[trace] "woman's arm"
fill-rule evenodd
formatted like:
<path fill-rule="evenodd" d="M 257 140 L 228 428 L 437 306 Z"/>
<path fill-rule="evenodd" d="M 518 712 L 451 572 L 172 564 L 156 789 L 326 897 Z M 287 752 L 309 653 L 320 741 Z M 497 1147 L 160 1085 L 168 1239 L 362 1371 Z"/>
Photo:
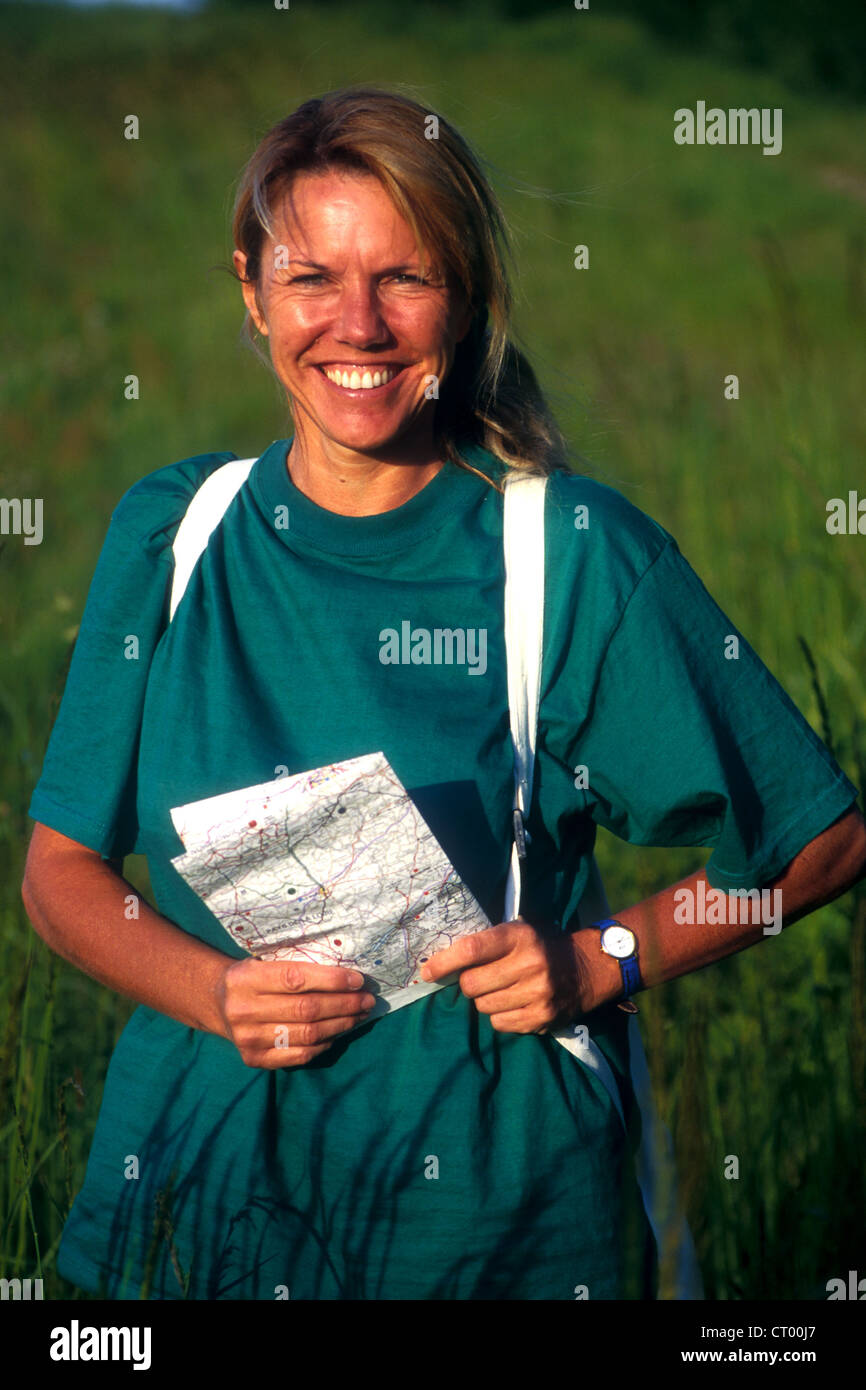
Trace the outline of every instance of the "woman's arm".
<path fill-rule="evenodd" d="M 673 979 L 737 952 L 778 931 L 779 921 L 770 922 L 766 913 L 760 924 L 752 925 L 753 909 L 746 910 L 744 900 L 737 911 L 749 922 L 722 924 L 683 922 L 681 890 L 688 890 L 695 902 L 701 879 L 706 886 L 706 893 L 713 894 L 703 871 L 672 885 L 653 896 L 615 915 L 637 936 L 641 977 L 646 988 Z M 769 890 L 767 906 L 779 905 L 782 926 L 787 926 L 843 894 L 866 876 L 866 822 L 855 807 L 804 847 L 778 878 L 760 887 Z M 622 978 L 618 962 L 600 950 L 598 931 L 575 933 L 574 943 L 596 1005 L 622 996 Z"/>
<path fill-rule="evenodd" d="M 341 967 L 236 959 L 206 945 L 154 910 L 122 875 L 120 861 L 105 861 L 98 853 L 37 822 L 30 843 L 22 888 L 23 902 L 33 927 L 51 949 L 103 984 L 190 1027 L 217 1034 L 234 1042 L 247 1065 L 269 1068 L 303 1064 L 326 1049 L 340 1032 L 348 1031 L 376 1001 L 361 990 L 363 975 Z"/>
<path fill-rule="evenodd" d="M 501 924 L 462 939 L 435 955 L 420 969 L 423 979 L 438 980 L 460 970 L 460 988 L 499 1030 L 523 1033 L 538 1032 L 623 997 L 622 977 L 618 962 L 600 950 L 600 931 L 588 929 L 557 937 L 542 937 L 530 924 L 521 921 Z M 750 908 L 747 923 L 690 925 L 677 921 L 678 893 L 687 889 L 696 899 L 701 881 L 712 892 L 702 871 L 615 915 L 637 937 L 639 965 L 644 985 L 648 987 L 701 968 L 753 944 L 765 936 L 765 921 L 753 926 Z M 778 879 L 760 887 L 780 892 L 781 923 L 786 926 L 846 892 L 866 875 L 866 822 L 855 807 L 803 848 Z"/>
<path fill-rule="evenodd" d="M 152 908 L 122 875 L 120 861 L 103 861 L 100 854 L 37 822 L 29 847 L 21 896 L 33 928 L 54 951 L 103 984 L 195 1028 L 213 1032 L 222 1032 L 217 1002 L 218 983 L 230 958 L 184 932 Z M 130 917 L 130 898 L 135 900 L 136 917 Z"/>

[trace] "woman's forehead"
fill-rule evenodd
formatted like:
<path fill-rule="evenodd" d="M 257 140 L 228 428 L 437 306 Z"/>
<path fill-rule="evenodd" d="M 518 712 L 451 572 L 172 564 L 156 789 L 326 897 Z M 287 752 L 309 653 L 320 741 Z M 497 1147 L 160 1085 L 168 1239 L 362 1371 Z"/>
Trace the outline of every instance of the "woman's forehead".
<path fill-rule="evenodd" d="M 324 172 L 301 171 L 279 190 L 272 203 L 272 215 L 291 227 L 308 222 L 316 223 L 354 214 L 361 208 L 367 213 L 375 212 L 378 218 L 404 227 L 408 226 L 384 187 L 374 175 L 358 171 L 329 170 Z"/>
<path fill-rule="evenodd" d="M 371 173 L 302 173 L 295 176 L 292 186 L 281 191 L 274 199 L 271 211 L 272 239 L 294 247 L 302 254 L 308 255 L 328 247 L 392 254 L 403 260 L 417 259 L 417 246 L 411 227 L 379 181 Z"/>

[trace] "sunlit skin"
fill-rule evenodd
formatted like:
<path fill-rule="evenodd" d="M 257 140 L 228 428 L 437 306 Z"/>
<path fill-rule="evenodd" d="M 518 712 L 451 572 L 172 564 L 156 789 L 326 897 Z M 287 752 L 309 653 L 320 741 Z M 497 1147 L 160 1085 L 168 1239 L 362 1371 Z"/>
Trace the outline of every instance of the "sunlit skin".
<path fill-rule="evenodd" d="M 301 173 L 274 212 L 274 236 L 264 243 L 258 305 L 253 284 L 243 284 L 244 301 L 259 331 L 268 338 L 272 364 L 292 403 L 295 433 L 287 464 L 294 484 L 319 505 L 344 515 L 371 515 L 402 505 L 429 481 L 443 465 L 433 445 L 434 397 L 427 395 L 433 377 L 444 384 L 457 346 L 471 326 L 471 315 L 461 290 L 428 252 L 426 268 L 419 256 L 411 230 L 375 177 L 336 170 L 323 174 Z M 348 390 L 328 380 L 321 367 L 337 365 L 375 370 L 387 366 L 401 369 L 392 382 L 371 390 Z M 246 275 L 246 256 L 237 250 L 232 258 L 240 276 Z"/>

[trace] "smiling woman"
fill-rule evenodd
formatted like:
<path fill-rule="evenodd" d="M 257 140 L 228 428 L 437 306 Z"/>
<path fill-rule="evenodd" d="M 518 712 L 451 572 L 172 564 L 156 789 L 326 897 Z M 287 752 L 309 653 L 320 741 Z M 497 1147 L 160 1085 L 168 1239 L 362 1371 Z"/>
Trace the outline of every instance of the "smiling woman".
<path fill-rule="evenodd" d="M 687 1265 L 690 1243 L 665 1251 L 632 1164 L 642 1120 L 635 1084 L 643 1058 L 630 995 L 766 939 L 760 920 L 682 922 L 680 895 L 705 904 L 707 890 L 777 890 L 785 926 L 844 891 L 865 872 L 866 834 L 853 786 L 744 638 L 727 660 L 733 624 L 712 600 L 668 533 L 614 490 L 570 472 L 564 443 L 528 363 L 510 342 L 505 224 L 479 162 L 450 124 L 404 96 L 361 87 L 309 100 L 266 135 L 242 176 L 234 215 L 235 265 L 251 327 L 264 337 L 294 416 L 294 434 L 264 449 L 212 528 L 175 609 L 171 601 L 176 535 L 202 485 L 241 475 L 231 453 L 206 453 L 161 468 L 137 482 L 116 506 L 92 583 L 63 698 L 29 814 L 35 819 L 23 897 L 35 929 L 66 959 L 139 1003 L 112 1057 L 88 1168 L 60 1243 L 58 1270 L 82 1289 L 112 1297 L 231 1299 L 654 1299 L 662 1257 Z M 442 987 L 381 1017 L 361 972 L 342 964 L 256 960 L 234 941 L 174 867 L 183 849 L 171 808 L 381 751 L 492 925 L 431 954 L 419 974 Z M 503 595 L 503 492 L 509 473 L 545 476 L 542 682 L 519 919 L 504 921 L 515 820 Z M 704 872 L 600 922 L 589 907 L 597 825 L 634 844 L 710 846 Z M 157 908 L 141 902 L 121 871 L 128 853 L 146 853 Z M 595 1069 L 550 1036 L 565 1024 L 591 1034 Z M 406 936 L 407 960 L 424 959 L 406 915 L 381 927 Z"/>
<path fill-rule="evenodd" d="M 234 209 L 235 269 L 243 284 L 248 326 L 270 339 L 270 362 L 292 401 L 296 434 L 289 469 L 311 483 L 320 462 L 331 476 L 338 461 L 348 471 L 354 446 L 411 470 L 402 486 L 422 486 L 444 460 L 476 472 L 460 444 L 475 443 L 510 465 L 542 473 L 566 466 L 567 448 L 527 359 L 509 340 L 512 297 L 505 265 L 510 249 L 504 216 L 472 150 L 451 125 L 410 100 L 385 91 L 361 87 L 308 102 L 266 135 L 244 172 Z M 329 500 L 341 502 L 353 491 L 349 474 Z"/>
<path fill-rule="evenodd" d="M 441 466 L 433 436 L 435 401 L 431 388 L 445 382 L 453 364 L 456 347 L 469 331 L 473 314 L 450 274 L 423 264 L 410 229 L 374 175 L 336 170 L 318 173 L 298 172 L 283 200 L 268 242 L 256 249 L 257 280 L 248 275 L 249 254 L 236 250 L 233 261 L 244 282 L 244 300 L 257 329 L 268 337 L 274 370 L 292 402 L 296 432 L 288 467 L 297 486 L 323 505 L 345 503 L 354 515 L 359 500 L 372 511 L 380 511 L 379 500 L 396 506 L 425 484 Z M 358 473 L 355 455 L 401 467 L 396 479 L 390 466 L 381 471 L 371 490 L 369 461 Z"/>

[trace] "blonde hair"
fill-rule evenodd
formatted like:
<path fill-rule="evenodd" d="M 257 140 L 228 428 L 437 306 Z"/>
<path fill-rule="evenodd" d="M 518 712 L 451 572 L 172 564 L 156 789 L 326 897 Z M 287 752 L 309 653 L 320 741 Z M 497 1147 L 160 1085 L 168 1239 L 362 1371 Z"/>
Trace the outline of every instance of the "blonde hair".
<path fill-rule="evenodd" d="M 508 338 L 513 299 L 505 264 L 512 255 L 506 220 L 476 155 L 451 123 L 407 96 L 377 87 L 355 85 L 306 101 L 265 135 L 242 172 L 233 210 L 232 230 L 235 246 L 247 256 L 245 281 L 256 285 L 257 302 L 264 241 L 273 235 L 271 216 L 276 200 L 288 192 L 295 174 L 342 168 L 375 176 L 413 232 L 420 255 L 435 248 L 435 261 L 460 285 L 473 312 L 470 330 L 457 346 L 451 370 L 441 386 L 434 417 L 434 441 L 443 458 L 487 478 L 460 455 L 460 443 L 468 441 L 489 451 L 509 468 L 544 474 L 569 468 L 566 443 L 527 358 Z M 247 314 L 243 330 L 258 352 L 252 318 Z"/>

